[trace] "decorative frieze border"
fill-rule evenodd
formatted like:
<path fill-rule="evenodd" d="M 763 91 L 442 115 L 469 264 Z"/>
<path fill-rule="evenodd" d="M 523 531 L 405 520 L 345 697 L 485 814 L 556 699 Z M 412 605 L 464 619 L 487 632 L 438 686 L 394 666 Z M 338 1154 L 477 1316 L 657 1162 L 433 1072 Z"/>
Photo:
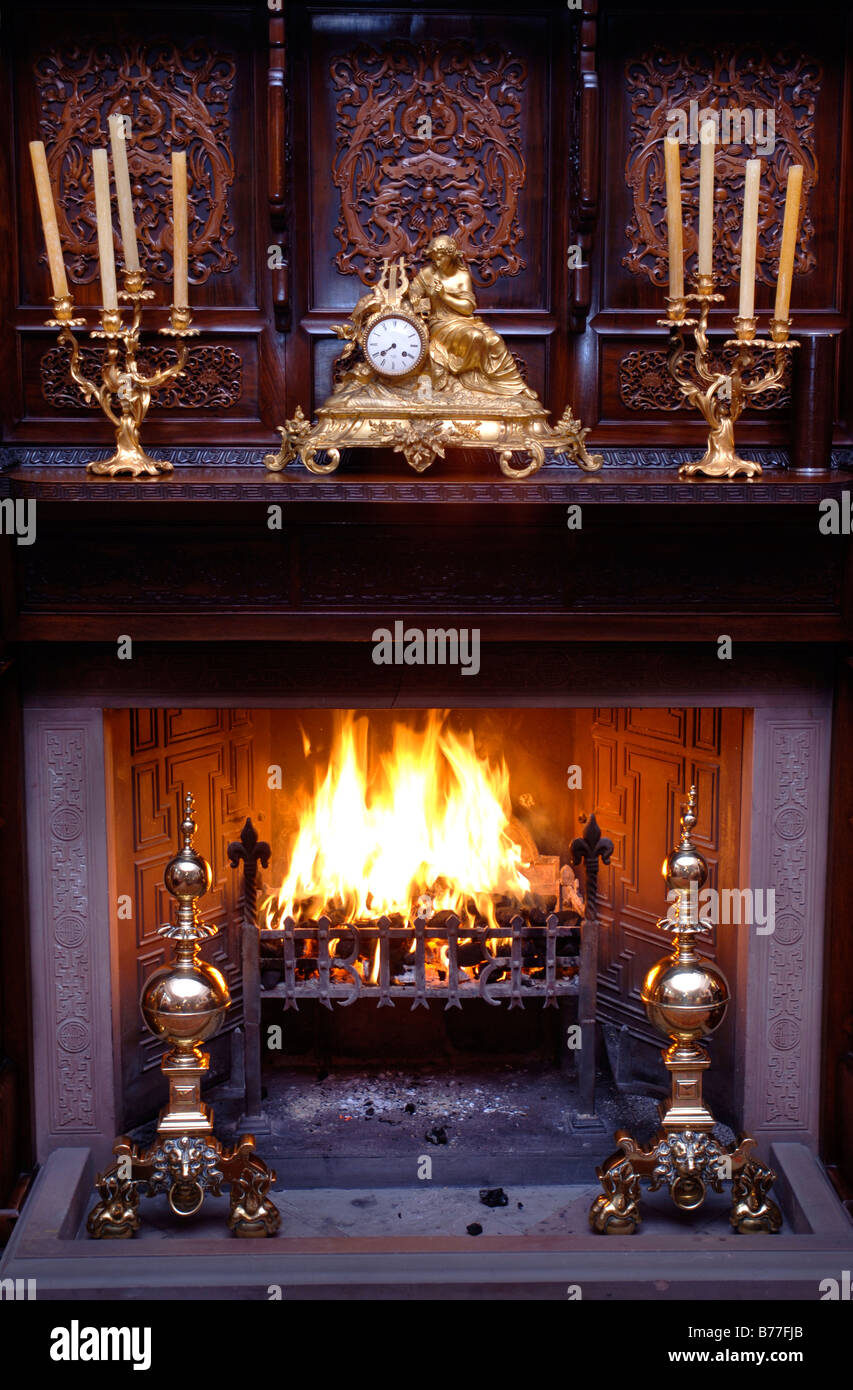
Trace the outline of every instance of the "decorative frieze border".
<path fill-rule="evenodd" d="M 101 710 L 50 711 L 30 708 L 24 718 L 33 1019 L 33 1053 L 37 1156 L 41 1163 L 54 1148 L 83 1144 L 93 1147 L 99 1160 L 108 1154 L 115 1135 L 117 1077 L 114 1069 L 110 927 L 108 885 L 103 722 Z"/>
<path fill-rule="evenodd" d="M 828 700 L 824 706 L 784 711 L 755 710 L 753 734 L 753 784 L 749 886 L 775 891 L 775 931 L 763 934 L 749 927 L 748 961 L 748 987 L 741 1040 L 744 1051 L 741 1060 L 744 1083 L 744 1125 L 766 1149 L 770 1141 L 799 1141 L 817 1149 L 819 1128 L 822 997 L 829 792 L 831 711 Z"/>

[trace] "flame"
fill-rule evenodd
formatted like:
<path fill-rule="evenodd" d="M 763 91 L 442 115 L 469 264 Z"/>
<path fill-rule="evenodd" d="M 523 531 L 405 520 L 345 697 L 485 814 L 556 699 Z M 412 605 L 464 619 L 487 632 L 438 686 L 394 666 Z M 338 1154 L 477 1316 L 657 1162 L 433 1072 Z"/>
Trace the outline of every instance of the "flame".
<path fill-rule="evenodd" d="M 446 713 L 431 710 L 425 730 L 395 723 L 390 751 L 370 756 L 368 719 L 347 712 L 339 716 L 327 768 L 316 773 L 313 795 L 301 797 L 298 830 L 280 891 L 263 904 L 267 925 L 276 926 L 288 915 L 299 921 L 318 916 L 323 911 L 340 911 L 352 922 L 398 913 L 413 921 L 420 896 L 429 893 L 435 911 L 451 909 L 465 922 L 471 899 L 479 915 L 496 926 L 492 894 L 522 899 L 531 886 L 522 872 L 522 851 L 508 833 L 511 810 L 508 769 L 503 759 L 496 765 L 477 753 L 472 731 L 460 735 L 448 726 Z"/>

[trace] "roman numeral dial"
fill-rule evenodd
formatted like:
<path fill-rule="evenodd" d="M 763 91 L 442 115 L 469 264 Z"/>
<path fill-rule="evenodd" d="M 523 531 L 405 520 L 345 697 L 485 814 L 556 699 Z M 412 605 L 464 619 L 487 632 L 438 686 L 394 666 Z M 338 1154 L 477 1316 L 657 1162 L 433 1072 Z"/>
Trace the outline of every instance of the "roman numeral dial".
<path fill-rule="evenodd" d="M 428 337 L 425 327 L 414 316 L 402 311 L 389 310 L 379 315 L 367 326 L 363 341 L 364 354 L 370 366 L 380 375 L 395 378 L 406 376 L 419 368 L 426 358 L 428 347 Z"/>

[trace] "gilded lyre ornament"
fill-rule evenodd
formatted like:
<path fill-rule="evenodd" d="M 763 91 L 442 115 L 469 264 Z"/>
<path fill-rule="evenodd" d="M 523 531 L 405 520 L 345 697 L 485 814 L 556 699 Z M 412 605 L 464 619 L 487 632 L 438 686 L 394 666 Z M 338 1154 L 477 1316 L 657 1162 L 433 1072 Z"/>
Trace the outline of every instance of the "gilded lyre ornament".
<path fill-rule="evenodd" d="M 708 864 L 691 839 L 696 823 L 696 787 L 691 787 L 681 822 L 681 842 L 668 856 L 663 867 L 668 889 L 676 895 L 670 914 L 656 925 L 674 936 L 673 952 L 656 963 L 645 978 L 640 994 L 651 1024 L 671 1038 L 671 1045 L 661 1053 L 672 1080 L 671 1100 L 661 1110 L 661 1129 L 645 1150 L 625 1131 L 616 1131 L 618 1150 L 596 1171 L 603 1190 L 593 1202 L 588 1219 L 594 1231 L 605 1234 L 632 1234 L 640 1223 L 640 1179 L 647 1178 L 650 1192 L 666 1186 L 675 1205 L 688 1212 L 702 1206 L 708 1188 L 722 1193 L 724 1180 L 731 1182 L 731 1224 L 736 1232 L 778 1232 L 783 1221 L 778 1206 L 767 1196 L 776 1174 L 751 1155 L 756 1140 L 744 1135 L 731 1150 L 714 1136 L 715 1121 L 702 1096 L 702 1077 L 711 1060 L 700 1039 L 721 1026 L 731 994 L 726 979 L 716 965 L 696 953 L 696 938 L 711 929 L 698 913 L 699 894 L 708 877 Z"/>
<path fill-rule="evenodd" d="M 597 471 L 603 462 L 600 455 L 589 455 L 584 444 L 588 432 L 574 417 L 569 406 L 555 427 L 548 425 L 546 410 L 523 378 L 513 356 L 499 334 L 477 315 L 471 277 L 454 238 L 442 234 L 428 244 L 424 267 L 410 280 L 404 256 L 384 262 L 378 282 L 357 302 L 349 321 L 332 329 L 347 344 L 336 366 L 334 392 L 318 411 L 318 422 L 312 425 L 300 410 L 278 430 L 283 439 L 279 453 L 265 456 L 266 468 L 278 472 L 297 458 L 313 473 L 328 474 L 337 470 L 343 449 L 389 447 L 403 454 L 410 466 L 421 473 L 450 446 L 496 450 L 501 470 L 508 477 L 524 479 L 544 464 L 546 449 L 567 454 L 585 471 Z M 527 458 L 518 468 L 512 465 L 516 452 Z"/>
<path fill-rule="evenodd" d="M 75 317 L 71 296 L 51 297 L 55 315 L 46 326 L 59 329 L 58 342 L 70 350 L 69 372 L 87 402 L 96 400 L 116 431 L 116 451 L 107 459 L 87 462 L 87 471 L 97 475 L 155 475 L 172 471 L 172 462 L 150 458 L 140 443 L 139 431 L 150 404 L 151 394 L 182 374 L 187 358 L 186 338 L 199 332 L 191 327 L 191 313 L 188 307 L 171 307 L 169 325 L 160 329 L 159 334 L 179 339 L 176 362 L 147 376 L 139 371 L 137 360 L 143 303 L 154 298 L 154 292 L 146 288 L 145 274 L 141 271 L 124 271 L 124 288 L 118 295 L 132 306 L 130 321 L 125 320 L 123 309 L 103 309 L 101 327 L 90 331 L 91 339 L 104 339 L 106 348 L 99 383 L 85 375 L 81 367 L 79 343 L 72 329 L 85 326 L 85 319 Z M 120 344 L 124 355 L 123 363 L 119 362 Z"/>
<path fill-rule="evenodd" d="M 171 1045 L 160 1066 L 169 1083 L 169 1101 L 160 1114 L 155 1141 L 144 1150 L 122 1135 L 112 1147 L 116 1162 L 95 1180 L 100 1199 L 88 1216 L 87 1230 L 93 1238 L 130 1238 L 140 1226 L 139 1203 L 140 1187 L 151 1197 L 165 1191 L 170 1208 L 178 1216 L 189 1217 L 200 1209 L 206 1192 L 218 1197 L 223 1184 L 230 1186 L 229 1228 L 239 1237 L 261 1237 L 276 1234 L 281 1215 L 268 1194 L 276 1175 L 255 1152 L 253 1135 L 243 1135 L 233 1149 L 225 1148 L 213 1134 L 213 1112 L 201 1098 L 201 1084 L 209 1066 L 209 1056 L 199 1045 L 218 1033 L 231 1002 L 226 980 L 216 968 L 198 958 L 199 944 L 219 929 L 200 918 L 198 900 L 211 888 L 212 868 L 194 849 L 194 798 L 185 796 L 180 849 L 164 871 L 165 888 L 177 900 L 176 921 L 160 927 L 159 935 L 175 942 L 175 961 L 152 972 L 143 988 L 139 1006 L 149 1030 Z"/>

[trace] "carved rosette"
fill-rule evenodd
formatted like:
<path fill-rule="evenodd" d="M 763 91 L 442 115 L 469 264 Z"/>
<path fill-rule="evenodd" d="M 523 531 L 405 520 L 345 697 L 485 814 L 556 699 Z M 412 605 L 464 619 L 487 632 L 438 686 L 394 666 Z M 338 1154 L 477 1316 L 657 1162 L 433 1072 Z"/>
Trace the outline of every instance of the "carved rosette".
<path fill-rule="evenodd" d="M 670 411 L 690 409 L 690 404 L 674 381 L 668 369 L 666 349 L 634 349 L 621 359 L 618 368 L 618 385 L 621 402 L 631 411 Z M 753 409 L 767 411 L 789 406 L 791 401 L 791 362 L 788 358 L 782 382 L 754 395 L 750 403 Z M 759 377 L 773 365 L 772 349 L 754 349 L 752 365 L 742 374 L 746 384 Z M 716 357 L 729 370 L 738 356 L 737 346 L 720 347 Z M 691 371 L 690 358 L 684 357 L 684 370 Z M 698 375 L 694 373 L 697 387 L 701 385 Z"/>
<path fill-rule="evenodd" d="M 189 218 L 189 280 L 196 285 L 236 267 L 230 197 L 235 171 L 231 143 L 235 62 L 199 41 L 183 48 L 164 40 L 111 46 L 83 39 L 78 46 L 50 49 L 34 68 L 40 110 L 39 131 L 44 140 L 52 183 L 59 192 L 57 213 L 69 280 L 77 285 L 91 282 L 98 277 L 97 233 L 92 180 L 91 148 L 108 143 L 108 117 L 115 112 L 129 117 L 133 126 L 127 156 L 135 202 L 140 263 L 144 271 L 159 281 L 172 276 L 171 149 L 187 149 L 190 193 Z"/>
<path fill-rule="evenodd" d="M 524 234 L 518 216 L 519 191 L 525 183 L 526 167 L 522 151 L 521 114 L 528 78 L 526 62 L 497 49 L 481 49 L 462 39 L 446 44 L 395 42 L 382 52 L 363 46 L 331 63 L 330 76 L 337 93 L 337 142 L 331 177 L 340 193 L 341 209 L 335 232 L 341 247 L 335 262 L 342 274 L 357 274 L 364 283 L 374 282 L 384 260 L 417 254 L 437 233 L 453 234 L 478 285 L 492 285 L 499 277 L 517 274 L 526 264 L 517 250 Z"/>
<path fill-rule="evenodd" d="M 242 396 L 242 357 L 232 349 L 222 345 L 197 346 L 188 358 L 181 375 L 151 392 L 152 404 L 160 409 L 224 409 L 235 405 Z M 98 408 L 97 402 L 87 402 L 68 375 L 68 351 L 63 345 L 48 350 L 41 358 L 40 367 L 42 393 L 48 405 L 60 410 Z M 140 371 L 148 376 L 175 364 L 177 353 L 171 346 L 144 345 L 138 349 L 137 360 Z M 79 353 L 80 371 L 92 380 L 100 379 L 104 358 L 104 350 L 91 346 L 82 346 Z"/>
<path fill-rule="evenodd" d="M 689 121 L 692 100 L 702 108 L 741 113 L 736 120 L 728 118 L 731 141 L 717 145 L 715 179 L 718 195 L 715 201 L 714 266 L 718 289 L 738 281 L 745 159 L 762 156 L 762 178 L 759 198 L 757 283 L 774 284 L 777 275 L 787 171 L 793 163 L 804 166 L 802 218 L 793 274 L 806 275 L 816 265 L 814 223 L 810 210 L 810 193 L 819 176 L 815 145 L 815 111 L 823 74 L 819 62 L 791 51 L 762 52 L 751 46 L 726 46 L 707 53 L 696 50 L 674 53 L 657 48 L 626 64 L 626 85 L 630 100 L 630 125 L 627 141 L 626 180 L 633 196 L 633 212 L 626 229 L 628 251 L 621 263 L 633 274 L 646 277 L 657 287 L 667 284 L 668 268 L 663 137 L 675 129 L 675 113 L 682 110 Z M 682 190 L 685 251 L 689 273 L 695 269 L 698 221 L 699 145 L 689 132 L 682 148 Z M 759 137 L 758 145 L 734 140 L 748 132 L 744 117 L 749 116 Z"/>

